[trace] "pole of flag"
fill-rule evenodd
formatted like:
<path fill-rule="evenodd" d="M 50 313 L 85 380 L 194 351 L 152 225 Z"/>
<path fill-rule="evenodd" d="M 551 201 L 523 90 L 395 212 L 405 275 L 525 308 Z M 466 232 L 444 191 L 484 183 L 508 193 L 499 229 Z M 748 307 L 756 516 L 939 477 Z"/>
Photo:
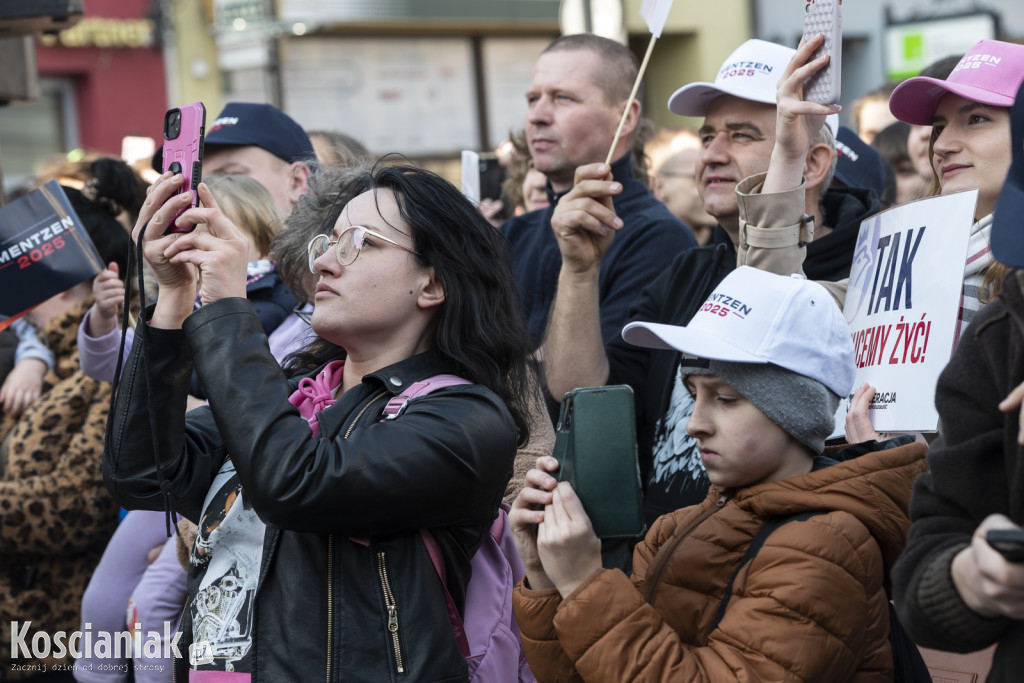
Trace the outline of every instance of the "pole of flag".
<path fill-rule="evenodd" d="M 625 108 L 619 123 L 606 159 L 605 164 L 610 164 L 624 125 L 629 113 L 643 76 L 657 38 L 652 35 L 645 55 L 642 62 Z"/>
<path fill-rule="evenodd" d="M 641 16 L 647 24 L 652 35 L 647 50 L 639 68 L 638 73 L 609 150 L 605 163 L 610 164 L 626 120 L 646 69 L 655 44 L 664 28 L 673 0 L 643 0 L 640 11 Z"/>

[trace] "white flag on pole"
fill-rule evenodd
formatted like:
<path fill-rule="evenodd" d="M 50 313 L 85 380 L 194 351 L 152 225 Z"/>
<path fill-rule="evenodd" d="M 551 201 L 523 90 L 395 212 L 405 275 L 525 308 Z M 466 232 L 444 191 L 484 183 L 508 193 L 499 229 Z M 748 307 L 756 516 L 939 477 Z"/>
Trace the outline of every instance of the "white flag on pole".
<path fill-rule="evenodd" d="M 673 0 L 643 0 L 640 10 L 640 14 L 648 26 L 650 31 L 655 38 L 660 38 L 666 22 Z"/>

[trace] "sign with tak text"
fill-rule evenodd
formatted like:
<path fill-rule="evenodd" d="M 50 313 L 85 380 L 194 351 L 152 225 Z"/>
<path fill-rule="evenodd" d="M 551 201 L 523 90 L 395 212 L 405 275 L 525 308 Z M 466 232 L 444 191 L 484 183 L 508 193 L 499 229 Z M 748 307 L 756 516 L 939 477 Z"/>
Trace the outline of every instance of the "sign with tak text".
<path fill-rule="evenodd" d="M 946 365 L 952 351 L 963 280 L 967 249 L 977 198 L 977 190 L 913 201 L 870 217 L 861 223 L 843 312 L 852 333 L 857 369 L 853 390 L 866 382 L 877 389 L 868 412 L 875 430 L 882 432 L 936 431 L 939 417 L 933 403 L 937 378 Z M 840 413 L 845 416 L 848 396 Z"/>
<path fill-rule="evenodd" d="M 0 209 L 0 314 L 9 318 L 0 323 L 1 330 L 15 318 L 53 296 L 97 275 L 104 266 L 94 246 L 57 181 L 53 180 Z"/>

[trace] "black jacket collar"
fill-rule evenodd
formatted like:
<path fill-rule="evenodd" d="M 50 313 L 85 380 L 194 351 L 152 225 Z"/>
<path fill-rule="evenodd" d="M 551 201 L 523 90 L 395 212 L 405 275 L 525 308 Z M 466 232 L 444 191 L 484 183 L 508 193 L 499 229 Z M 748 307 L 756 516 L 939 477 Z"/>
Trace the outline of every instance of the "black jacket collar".
<path fill-rule="evenodd" d="M 611 167 L 613 178 L 621 183 L 625 189 L 628 181 L 634 178 L 632 167 L 632 153 L 629 151 L 613 163 Z M 561 198 L 571 190 L 571 188 L 561 192 L 556 192 L 552 186 L 550 180 L 548 180 L 545 187 L 548 200 L 552 207 L 558 204 Z"/>

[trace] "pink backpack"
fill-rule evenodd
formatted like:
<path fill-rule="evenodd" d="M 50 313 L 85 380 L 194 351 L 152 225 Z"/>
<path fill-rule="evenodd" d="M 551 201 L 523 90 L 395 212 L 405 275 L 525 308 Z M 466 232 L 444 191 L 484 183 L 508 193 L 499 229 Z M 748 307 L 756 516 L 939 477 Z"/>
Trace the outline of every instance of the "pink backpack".
<path fill-rule="evenodd" d="M 470 681 L 535 683 L 522 647 L 518 625 L 512 609 L 512 594 L 514 586 L 524 576 L 525 571 L 514 544 L 507 517 L 508 506 L 502 503 L 497 517 L 471 560 L 471 578 L 467 587 L 465 605 L 465 620 L 461 618 L 447 587 L 444 559 L 439 546 L 428 530 L 421 530 L 422 539 L 443 586 L 452 629 L 461 652 L 466 659 Z M 438 389 L 471 382 L 453 375 L 438 375 L 412 384 L 401 394 L 390 400 L 384 410 L 384 420 L 396 419 L 403 413 L 409 401 Z M 512 671 L 517 672 L 517 678 L 513 678 Z"/>

